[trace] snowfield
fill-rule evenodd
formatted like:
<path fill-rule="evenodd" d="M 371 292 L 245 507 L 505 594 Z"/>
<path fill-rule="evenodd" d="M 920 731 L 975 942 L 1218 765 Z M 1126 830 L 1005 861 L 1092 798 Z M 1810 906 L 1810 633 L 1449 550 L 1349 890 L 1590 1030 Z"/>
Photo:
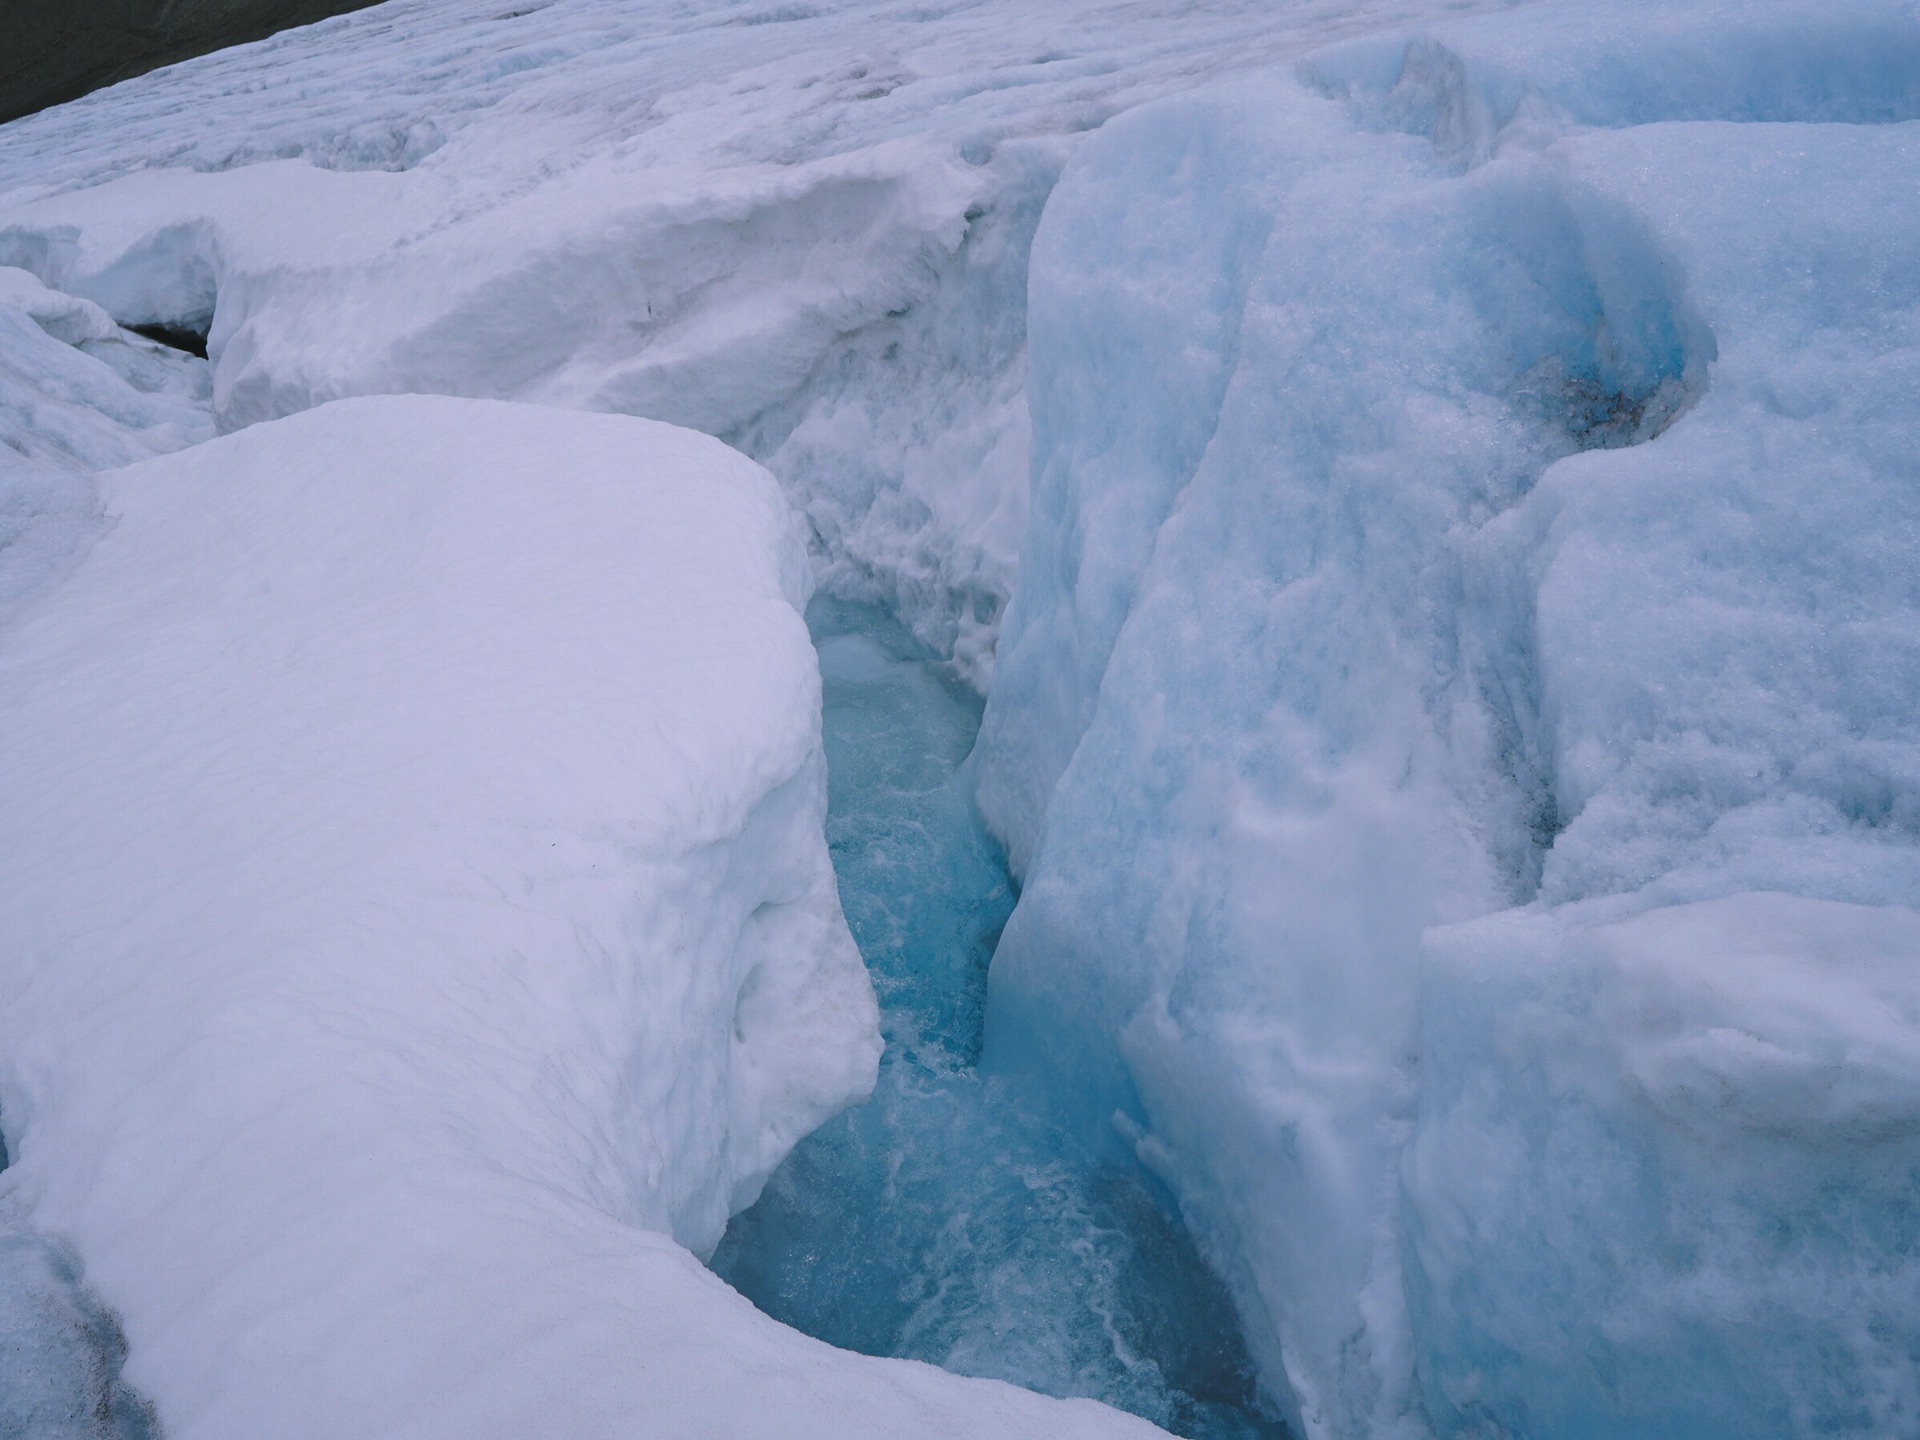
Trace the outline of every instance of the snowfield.
<path fill-rule="evenodd" d="M 390 3 L 147 77 L 0 129 L 0 1119 L 12 1163 L 0 1175 L 0 1330 L 36 1357 L 0 1422 L 91 1395 L 65 1434 L 273 1435 L 1155 1433 L 1118 1413 L 833 1350 L 763 1318 L 698 1264 L 796 1140 L 871 1087 L 880 1040 L 824 843 L 818 670 L 797 610 L 813 587 L 886 605 L 988 699 L 967 782 L 1023 884 L 991 968 L 984 1069 L 1167 1193 L 1235 1303 L 1268 1396 L 1300 1440 L 1739 1440 L 1920 1435 L 1920 7 L 1911 0 L 1301 4 L 646 5 Z M 155 323 L 205 332 L 205 361 L 131 334 Z"/>

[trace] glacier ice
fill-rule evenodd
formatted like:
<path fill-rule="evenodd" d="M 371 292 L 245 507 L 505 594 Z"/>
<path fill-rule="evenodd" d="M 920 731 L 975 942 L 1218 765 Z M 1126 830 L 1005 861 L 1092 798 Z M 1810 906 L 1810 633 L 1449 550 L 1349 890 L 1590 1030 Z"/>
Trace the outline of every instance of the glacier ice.
<path fill-rule="evenodd" d="M 690 422 L 767 462 L 789 493 L 826 586 L 891 608 L 991 700 L 973 764 L 979 803 L 1025 883 L 988 986 L 983 1088 L 1042 1086 L 1093 1170 L 1165 1186 L 1235 1299 L 1262 1376 L 1303 1436 L 1892 1435 L 1915 1429 L 1915 1162 L 1916 652 L 1920 21 L 1911 0 L 1524 4 L 1465 19 L 1451 3 L 657 5 L 394 0 L 372 11 L 147 78 L 6 127 L 0 185 L 0 619 L 66 614 L 137 526 L 106 521 L 139 475 L 218 487 L 211 468 L 381 413 L 393 427 L 340 473 L 367 479 L 443 430 L 338 396 L 441 390 Z M 7 765 L 9 894 L 81 839 L 104 837 L 7 919 L 95 935 L 76 917 L 141 898 L 108 875 L 233 856 L 209 889 L 158 893 L 136 918 L 211 976 L 204 987 L 85 990 L 43 971 L 0 1005 L 12 1206 L 72 1244 L 132 1340 L 130 1378 L 190 1435 L 259 1400 L 234 1379 L 311 1340 L 310 1383 L 386 1434 L 510 1427 L 563 1374 L 575 1429 L 741 1416 L 737 1429 L 1126 1430 L 1129 1421 L 814 1347 L 736 1303 L 693 1262 L 792 1141 L 850 1094 L 870 1028 L 689 1073 L 691 1094 L 619 1059 L 629 1003 L 682 1034 L 779 1024 L 799 996 L 760 984 L 609 999 L 617 866 L 676 916 L 742 915 L 707 980 L 780 943 L 747 895 L 804 849 L 820 897 L 819 797 L 730 775 L 757 820 L 723 843 L 636 850 L 590 824 L 619 786 L 567 770 L 545 869 L 500 828 L 457 874 L 447 833 L 366 822 L 305 891 L 247 884 L 272 857 L 343 834 L 366 785 L 282 807 L 295 710 L 257 704 L 247 746 L 206 752 L 160 804 L 107 761 L 157 777 L 211 703 L 184 652 L 142 752 L 77 749 L 122 709 L 76 707 L 59 776 Z M 378 950 L 464 916 L 567 957 L 566 981 L 533 964 L 518 1025 L 573 1017 L 605 1105 L 565 1110 L 542 1170 L 506 1126 L 583 1077 L 468 1087 L 447 1041 L 499 994 L 440 991 Z M 127 1111 L 60 1057 L 95 1045 L 188 1082 L 245 1043 L 295 1090 L 272 1030 L 307 1001 L 331 1055 L 371 1037 L 385 1059 L 288 1099 L 308 1129 L 268 1130 L 269 1095 L 219 1091 L 196 1132 L 162 1086 Z M 225 992 L 247 925 L 274 956 L 330 936 L 370 990 Z M 225 1125 L 264 1144 L 238 1213 L 318 1225 L 341 1260 L 304 1291 L 289 1268 L 323 1253 L 212 1231 L 215 1183 L 246 1170 Z M 411 736 L 406 785 L 440 775 L 447 693 L 400 688 L 414 709 L 330 709 L 346 734 Z M 572 476 L 597 419 L 482 408 L 525 438 L 528 473 Z M 356 1150 L 382 1095 L 458 1089 L 387 1162 Z M 257 831 L 201 835 L 119 824 L 142 805 L 188 814 L 204 792 L 231 797 Z M 147 346 L 126 325 L 207 326 L 210 363 Z M 929 1333 L 949 1364 L 993 1370 L 1003 1335 Z M 344 532 L 351 514 L 313 524 L 372 566 L 407 527 Z M 786 671 L 804 689 L 805 643 L 766 553 Z M 559 642 L 613 688 L 602 615 Z M 182 1316 L 200 1303 L 244 1345 L 216 1365 Z M 182 556 L 219 533 L 226 502 L 173 517 Z M 6 714 L 54 715 L 62 687 L 8 683 Z M 136 1212 L 182 1228 L 159 1260 L 123 1222 Z M 540 912 L 498 876 L 524 872 L 567 894 Z M 409 624 L 455 625 L 423 573 Z M 509 598 L 476 586 L 463 600 L 516 634 Z M 888 1093 L 827 1136 L 886 1129 Z M 268 1155 L 312 1191 L 269 1193 Z M 794 1106 L 787 1061 L 823 1064 Z M 194 445 L 103 482 L 90 472 Z"/>
<path fill-rule="evenodd" d="M 790 512 L 767 472 L 711 438 L 646 420 L 441 397 L 381 397 L 335 403 L 97 477 L 107 522 L 63 581 L 25 604 L 0 636 L 0 742 L 8 823 L 0 840 L 0 1105 L 14 1162 L 0 1177 L 21 1220 L 73 1244 L 130 1342 L 125 1376 L 178 1436 L 700 1433 L 1151 1434 L 1113 1411 L 833 1350 L 762 1318 L 697 1262 L 796 1139 L 870 1087 L 880 1044 L 871 987 L 841 915 L 824 839 L 818 672 L 801 618 L 808 564 Z"/>
<path fill-rule="evenodd" d="M 0 1219 L 0 1435 L 28 1440 L 152 1440 L 158 1431 L 152 1408 L 120 1378 L 127 1347 L 116 1320 L 82 1282 L 74 1258 L 60 1246 L 29 1228 Z"/>
<path fill-rule="evenodd" d="M 1444 1434 L 1479 1434 L 1492 1425 L 1544 1436 L 1754 1438 L 1908 1435 L 1920 1410 L 1920 1235 L 1913 1194 L 1920 1163 L 1920 913 L 1904 905 L 1859 905 L 1772 891 L 1622 911 L 1603 902 L 1503 914 L 1433 932 L 1423 959 L 1421 1040 L 1425 1082 L 1405 1170 L 1411 1287 L 1427 1404 Z"/>
<path fill-rule="evenodd" d="M 53 578 L 93 526 L 96 506 L 89 473 L 209 439 L 215 430 L 208 406 L 210 384 L 207 366 L 119 327 L 100 306 L 50 289 L 27 271 L 0 266 L 0 554 L 0 611 Z"/>
<path fill-rule="evenodd" d="M 1234 1290 L 1261 1365 L 1307 1436 L 1900 1434 L 1915 1425 L 1911 1104 L 1920 983 L 1910 907 L 1920 900 L 1916 452 L 1920 111 L 1913 7 L 1711 7 L 1547 7 L 1334 48 L 1281 75 L 1142 107 L 1107 124 L 1070 161 L 1036 233 L 1029 289 L 1034 497 L 978 753 L 980 803 L 1025 873 L 989 987 L 989 1068 L 1038 1075 L 1089 1135 L 1107 1133 L 1163 1176 Z M 1678 962 L 1776 988 L 1772 1020 L 1676 973 L 1665 984 L 1677 1102 L 1633 1094 L 1639 1042 L 1585 1033 L 1597 979 L 1586 928 L 1615 925 L 1647 971 Z M 1816 998 L 1853 948 L 1867 999 L 1856 1022 Z M 1865 1137 L 1745 1142 L 1779 1123 L 1845 1128 L 1857 1103 Z M 1857 1065 L 1866 1097 L 1822 1099 Z M 1854 1023 L 1885 1032 L 1855 1059 Z"/>

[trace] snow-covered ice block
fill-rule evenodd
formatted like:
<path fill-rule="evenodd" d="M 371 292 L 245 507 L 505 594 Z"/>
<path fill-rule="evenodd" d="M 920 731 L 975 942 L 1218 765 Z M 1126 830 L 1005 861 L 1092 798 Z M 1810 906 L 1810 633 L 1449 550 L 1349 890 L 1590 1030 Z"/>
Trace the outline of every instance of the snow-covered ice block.
<path fill-rule="evenodd" d="M 1812 1435 L 1909 1435 L 1920 1422 L 1920 1229 L 1913 1192 L 1920 1169 L 1920 913 L 1902 906 L 1875 907 L 1750 892 L 1614 918 L 1605 906 L 1506 914 L 1431 933 L 1423 989 L 1421 1118 L 1404 1165 L 1422 1380 L 1441 1433 L 1756 1440 Z"/>
<path fill-rule="evenodd" d="M 0 743 L 7 823 L 0 838 L 0 1110 L 14 1163 L 2 1178 L 26 1220 L 71 1243 L 128 1336 L 127 1376 L 173 1436 L 1129 1433 L 1114 1413 L 834 1351 L 765 1320 L 697 1262 L 798 1136 L 871 1087 L 880 1043 L 871 988 L 842 918 L 826 848 L 817 666 L 799 611 L 809 585 L 804 545 L 771 477 L 717 440 L 655 422 L 443 397 L 346 400 L 100 477 L 106 524 L 77 568 L 0 631 Z"/>

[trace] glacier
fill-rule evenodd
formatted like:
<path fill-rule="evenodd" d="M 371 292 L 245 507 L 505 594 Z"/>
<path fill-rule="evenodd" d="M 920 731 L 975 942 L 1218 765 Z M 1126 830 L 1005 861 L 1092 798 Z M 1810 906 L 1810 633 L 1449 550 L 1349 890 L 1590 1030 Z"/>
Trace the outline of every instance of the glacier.
<path fill-rule="evenodd" d="M 624 411 L 696 426 L 740 446 L 780 475 L 810 523 L 822 580 L 840 592 L 886 603 L 984 688 L 1017 561 L 1027 483 L 1024 301 L 1026 250 L 1049 189 L 1080 138 L 1122 109 L 1222 72 L 1288 59 L 1328 37 L 1444 8 L 1439 0 L 1302 0 L 1187 6 L 1160 16 L 1100 0 L 1048 3 L 639 6 L 584 0 L 525 5 L 395 1 L 140 79 L 13 123 L 0 162 L 0 260 L 105 307 L 121 322 L 210 328 L 215 417 L 228 429 L 346 395 L 420 390 Z"/>
<path fill-rule="evenodd" d="M 1189 1433 L 1276 1407 L 1299 1440 L 1920 1434 L 1920 512 L 1920 9 L 1908 1 L 1131 4 L 389 3 L 152 75 L 0 128 L 0 880 L 9 942 L 0 969 L 0 1332 L 39 1358 L 0 1416 L 77 1414 L 75 1435 L 515 1432 L 1153 1434 L 1146 1423 L 804 1338 L 1112 1401 Z M 827 788 L 882 769 L 879 678 L 907 672 L 938 773 L 906 784 L 930 808 L 870 822 L 866 872 Z M 860 695 L 846 762 L 822 761 L 819 680 L 799 612 L 816 581 L 826 683 Z M 889 1048 L 870 1104 L 880 1031 L 839 902 L 872 966 Z"/>

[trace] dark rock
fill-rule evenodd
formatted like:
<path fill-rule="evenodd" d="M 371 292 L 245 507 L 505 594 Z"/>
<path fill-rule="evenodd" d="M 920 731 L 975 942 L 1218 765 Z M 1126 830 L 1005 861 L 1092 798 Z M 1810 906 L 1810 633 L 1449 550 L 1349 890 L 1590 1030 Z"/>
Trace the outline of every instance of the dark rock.
<path fill-rule="evenodd" d="M 367 6 L 373 0 L 7 0 L 0 4 L 0 121 L 12 119 L 161 66 Z"/>

